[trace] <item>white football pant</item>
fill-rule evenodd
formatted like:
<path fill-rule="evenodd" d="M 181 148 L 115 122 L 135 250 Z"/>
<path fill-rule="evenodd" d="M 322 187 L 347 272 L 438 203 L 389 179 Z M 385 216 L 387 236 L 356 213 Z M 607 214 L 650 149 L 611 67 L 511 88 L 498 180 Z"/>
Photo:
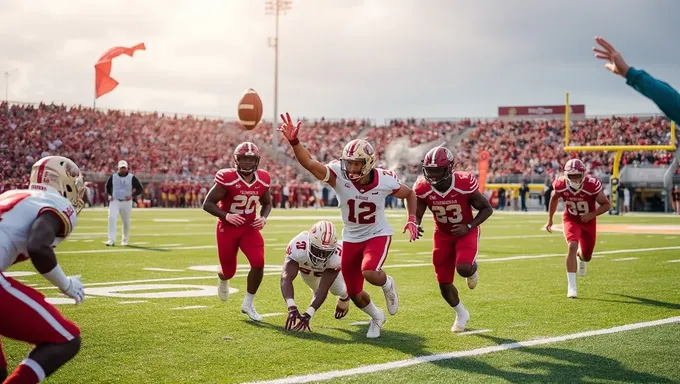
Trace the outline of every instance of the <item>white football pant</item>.
<path fill-rule="evenodd" d="M 128 201 L 119 201 L 114 199 L 110 202 L 108 216 L 108 241 L 115 243 L 116 235 L 116 224 L 119 213 L 123 223 L 123 232 L 122 241 L 125 242 L 129 241 L 129 235 L 132 206 L 132 200 Z"/>

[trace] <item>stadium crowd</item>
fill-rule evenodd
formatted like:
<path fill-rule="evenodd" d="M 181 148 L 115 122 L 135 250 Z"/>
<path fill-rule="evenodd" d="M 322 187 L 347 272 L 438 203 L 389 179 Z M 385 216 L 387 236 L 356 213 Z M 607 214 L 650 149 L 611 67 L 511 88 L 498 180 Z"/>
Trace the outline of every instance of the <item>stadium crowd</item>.
<path fill-rule="evenodd" d="M 4 129 L 0 144 L 0 191 L 27 185 L 30 166 L 40 157 L 56 153 L 72 158 L 88 174 L 110 175 L 119 159 L 127 159 L 133 171 L 144 180 L 148 195 L 155 206 L 196 206 L 205 194 L 216 170 L 232 165 L 232 149 L 240 141 L 251 140 L 261 146 L 262 156 L 261 164 L 271 173 L 278 200 L 300 205 L 319 200 L 323 192 L 318 185 L 306 183 L 294 165 L 292 151 L 285 141 L 280 141 L 278 148 L 272 148 L 272 126 L 266 123 L 251 132 L 239 130 L 236 123 L 222 120 L 150 113 L 94 110 L 90 108 L 42 104 L 38 105 L 11 104 L 9 110 L 4 103 L 0 105 L 0 125 Z M 380 127 L 367 120 L 320 120 L 315 121 L 304 120 L 301 139 L 319 160 L 325 162 L 338 157 L 344 144 L 352 138 L 363 137 L 373 144 L 380 159 L 391 142 L 399 138 L 408 138 L 410 146 L 452 138 L 469 128 L 467 136 L 449 145 L 458 158 L 458 168 L 473 171 L 477 168 L 477 153 L 485 148 L 491 153 L 490 176 L 517 175 L 552 175 L 571 156 L 580 156 L 595 175 L 611 172 L 613 153 L 587 152 L 576 155 L 563 152 L 564 126 L 563 121 L 534 121 L 506 122 L 498 120 L 480 121 L 462 120 L 456 121 L 392 120 Z M 571 128 L 571 144 L 576 145 L 651 144 L 667 144 L 670 139 L 669 121 L 664 118 L 610 117 L 574 122 Z M 672 161 L 672 152 L 624 152 L 623 164 L 643 164 L 665 165 Z M 413 164 L 403 164 L 399 170 L 406 180 L 420 172 L 415 158 Z M 94 195 L 101 198 L 97 190 Z"/>

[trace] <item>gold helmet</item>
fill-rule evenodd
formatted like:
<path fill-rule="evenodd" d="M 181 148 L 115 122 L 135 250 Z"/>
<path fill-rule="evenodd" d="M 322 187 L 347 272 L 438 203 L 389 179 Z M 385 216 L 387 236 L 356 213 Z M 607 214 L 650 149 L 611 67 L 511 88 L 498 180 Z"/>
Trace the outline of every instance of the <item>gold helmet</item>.
<path fill-rule="evenodd" d="M 322 220 L 313 225 L 308 232 L 310 241 L 309 254 L 310 261 L 315 265 L 323 265 L 335 253 L 337 245 L 337 237 L 335 227 L 331 221 Z"/>
<path fill-rule="evenodd" d="M 47 156 L 37 161 L 32 167 L 30 175 L 30 182 L 29 189 L 43 189 L 39 186 L 47 186 L 53 188 L 57 193 L 70 201 L 78 214 L 84 206 L 83 197 L 85 190 L 82 174 L 78 166 L 71 160 L 62 156 Z"/>
<path fill-rule="evenodd" d="M 376 162 L 376 156 L 372 145 L 365 140 L 361 139 L 356 139 L 349 142 L 344 148 L 342 153 L 341 162 L 342 170 L 347 178 L 352 181 L 357 181 L 370 173 Z M 349 162 L 362 162 L 363 164 L 361 168 L 358 172 L 351 169 Z"/>

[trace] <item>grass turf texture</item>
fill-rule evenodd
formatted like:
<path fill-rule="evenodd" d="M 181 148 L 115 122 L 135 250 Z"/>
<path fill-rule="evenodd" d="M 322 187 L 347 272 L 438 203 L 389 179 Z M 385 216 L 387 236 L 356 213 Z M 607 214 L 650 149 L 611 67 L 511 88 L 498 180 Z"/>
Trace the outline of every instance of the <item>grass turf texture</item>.
<path fill-rule="evenodd" d="M 80 326 L 84 343 L 79 355 L 47 381 L 51 383 L 224 383 L 263 380 L 343 369 L 430 354 L 472 349 L 507 342 L 535 339 L 677 316 L 680 312 L 678 300 L 680 263 L 668 261 L 680 259 L 680 234 L 599 233 L 596 252 L 630 249 L 626 253 L 604 254 L 592 259 L 586 277 L 578 280 L 579 299 L 567 300 L 563 253 L 566 247 L 561 233 L 548 234 L 540 230 L 546 216 L 496 213 L 483 227 L 480 251 L 480 285 L 470 292 L 460 276 L 455 277 L 463 301 L 471 313 L 470 330 L 492 330 L 478 335 L 457 336 L 449 332 L 455 315 L 440 297 L 430 262 L 432 221 L 425 220 L 426 237 L 412 244 L 402 232 L 405 211 L 389 211 L 390 221 L 396 233 L 385 268 L 395 279 L 400 296 L 399 314 L 388 317 L 380 340 L 365 339 L 366 325 L 348 325 L 369 318 L 352 305 L 346 319 L 333 320 L 335 298 L 330 296 L 311 322 L 312 334 L 289 334 L 283 331 L 285 314 L 269 316 L 257 325 L 239 312 L 245 289 L 247 266 L 240 269 L 230 286 L 239 290 L 224 304 L 215 295 L 175 298 L 110 297 L 91 295 L 82 306 L 58 305 L 61 311 Z M 200 210 L 134 210 L 130 247 L 105 248 L 107 227 L 105 210 L 87 210 L 81 213 L 75 233 L 58 248 L 58 258 L 67 274 L 82 274 L 86 289 L 137 285 L 140 290 L 120 294 L 143 294 L 173 291 L 167 285 L 177 286 L 174 292 L 206 287 L 215 291 L 216 273 L 189 269 L 193 266 L 217 266 L 213 219 Z M 677 343 L 680 325 L 669 325 L 463 359 L 438 362 L 376 374 L 346 378 L 339 381 L 393 382 L 510 381 L 680 381 L 676 367 L 680 352 Z M 287 312 L 279 290 L 279 275 L 287 241 L 322 218 L 331 219 L 341 228 L 338 209 L 319 210 L 275 211 L 264 230 L 267 270 L 254 304 L 260 314 Z M 599 224 L 680 225 L 676 217 L 640 216 L 604 217 L 599 218 Z M 31 346 L 5 339 L 1 340 L 12 369 L 25 357 Z M 38 274 L 15 278 L 34 285 L 48 297 L 62 297 Z M 296 302 L 304 310 L 312 296 L 300 278 L 295 280 Z M 378 287 L 366 286 L 378 306 L 385 309 L 384 297 Z M 29 262 L 14 266 L 10 271 L 34 271 Z M 674 249 L 635 252 L 636 249 L 678 247 Z M 150 271 L 143 268 L 177 269 L 182 271 Z M 536 258 L 501 259 L 528 255 L 542 255 Z M 191 306 L 207 306 L 202 308 L 175 310 Z M 248 263 L 242 254 L 239 263 Z"/>

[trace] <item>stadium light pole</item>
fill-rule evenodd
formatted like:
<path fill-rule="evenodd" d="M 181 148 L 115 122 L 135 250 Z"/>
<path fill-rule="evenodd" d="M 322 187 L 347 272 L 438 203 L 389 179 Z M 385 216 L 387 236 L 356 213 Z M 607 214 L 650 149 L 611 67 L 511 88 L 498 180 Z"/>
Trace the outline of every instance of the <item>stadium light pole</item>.
<path fill-rule="evenodd" d="M 9 112 L 9 78 L 12 73 L 18 70 L 17 68 L 13 68 L 15 69 L 8 70 L 4 72 L 5 84 L 5 96 L 6 110 L 8 114 Z"/>
<path fill-rule="evenodd" d="M 279 17 L 283 12 L 284 16 L 286 12 L 292 9 L 292 0 L 265 0 L 265 13 L 268 15 L 274 15 L 275 19 L 275 37 L 268 37 L 268 46 L 274 49 L 274 111 L 272 125 L 273 134 L 272 137 L 272 141 L 274 149 L 278 149 L 278 134 L 276 129 L 278 118 L 278 64 L 279 42 Z"/>

